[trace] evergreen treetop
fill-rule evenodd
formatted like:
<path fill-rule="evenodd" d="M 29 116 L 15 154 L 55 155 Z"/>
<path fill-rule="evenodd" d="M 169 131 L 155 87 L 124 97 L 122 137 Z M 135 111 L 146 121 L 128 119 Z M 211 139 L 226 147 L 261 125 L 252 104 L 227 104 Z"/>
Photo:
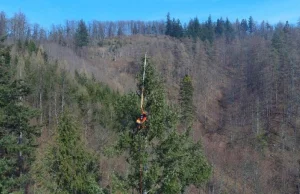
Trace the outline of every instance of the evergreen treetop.
<path fill-rule="evenodd" d="M 96 194 L 103 193 L 98 183 L 99 179 L 99 169 L 97 157 L 87 150 L 82 139 L 79 126 L 74 117 L 66 111 L 61 115 L 56 134 L 54 137 L 54 142 L 48 149 L 46 157 L 43 163 L 43 171 L 38 174 L 36 179 L 40 181 L 45 188 L 52 193 L 73 193 L 71 194 L 82 193 Z"/>
<path fill-rule="evenodd" d="M 146 68 L 146 76 L 144 84 L 145 96 L 145 109 L 148 113 L 148 120 L 143 128 L 139 129 L 135 126 L 135 119 L 139 116 L 138 99 L 136 95 L 132 94 L 123 97 L 118 104 L 117 116 L 120 129 L 119 132 L 120 136 L 117 148 L 121 153 L 123 152 L 127 153 L 126 158 L 130 169 L 127 176 L 118 175 L 118 186 L 122 185 L 125 190 L 131 188 L 140 193 L 146 192 L 149 193 L 178 193 L 183 192 L 188 185 L 192 184 L 199 185 L 204 182 L 209 178 L 211 171 L 211 167 L 207 162 L 203 154 L 199 143 L 195 144 L 190 138 L 188 132 L 180 133 L 177 131 L 178 115 L 174 109 L 166 103 L 166 99 L 162 83 L 152 64 L 148 61 Z M 138 87 L 142 85 L 142 78 L 138 75 L 139 81 Z M 186 77 L 186 81 L 189 82 L 190 78 Z"/>
<path fill-rule="evenodd" d="M 85 22 L 82 20 L 80 20 L 78 26 L 78 27 L 75 34 L 75 45 L 76 47 L 80 47 L 80 48 L 84 46 L 87 46 L 89 41 L 88 36 L 88 32 Z"/>

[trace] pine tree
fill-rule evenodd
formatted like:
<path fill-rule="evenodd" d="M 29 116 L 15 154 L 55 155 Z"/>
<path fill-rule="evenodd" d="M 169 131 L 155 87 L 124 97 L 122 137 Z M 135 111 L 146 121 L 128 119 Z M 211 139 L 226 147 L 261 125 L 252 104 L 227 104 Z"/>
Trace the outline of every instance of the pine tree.
<path fill-rule="evenodd" d="M 284 36 L 285 38 L 284 32 L 282 28 L 277 26 L 273 35 L 272 40 L 272 45 L 275 50 L 276 48 L 276 51 L 278 51 L 284 47 L 284 43 L 285 41 Z"/>
<path fill-rule="evenodd" d="M 225 25 L 225 31 L 226 41 L 228 42 L 234 39 L 235 35 L 234 30 L 231 23 L 230 22 L 228 18 L 226 18 Z"/>
<path fill-rule="evenodd" d="M 183 37 L 183 28 L 179 19 L 178 18 L 176 21 L 174 17 L 171 21 L 170 16 L 170 15 L 168 12 L 167 17 L 166 26 L 166 30 L 165 34 L 170 36 L 178 38 Z"/>
<path fill-rule="evenodd" d="M 164 91 L 162 83 L 153 66 L 148 62 L 146 70 L 146 76 L 144 84 L 145 94 L 145 109 L 149 114 L 144 128 L 138 130 L 135 125 L 135 121 L 139 114 L 138 104 L 139 100 L 134 94 L 127 95 L 122 98 L 118 104 L 117 109 L 118 126 L 120 137 L 117 148 L 121 153 L 124 152 L 128 153 L 126 160 L 129 164 L 129 171 L 127 176 L 118 175 L 120 183 L 117 185 L 122 185 L 125 190 L 131 188 L 140 193 L 176 193 L 183 192 L 188 185 L 193 184 L 198 185 L 204 182 L 209 178 L 211 171 L 210 165 L 207 162 L 201 150 L 200 144 L 194 144 L 190 138 L 188 131 L 182 134 L 177 131 L 178 116 L 174 108 L 167 105 Z M 139 76 L 139 87 L 142 83 L 141 75 Z"/>
<path fill-rule="evenodd" d="M 190 20 L 188 25 L 187 28 L 187 35 L 195 39 L 195 38 L 200 37 L 201 27 L 200 23 L 197 17 L 195 18 Z"/>
<path fill-rule="evenodd" d="M 211 44 L 213 42 L 214 38 L 214 29 L 212 21 L 211 16 L 209 16 L 207 21 L 205 22 L 204 29 L 202 36 L 201 40 L 202 38 L 203 42 L 204 40 L 208 40 Z"/>
<path fill-rule="evenodd" d="M 25 82 L 21 80 L 13 80 L 13 71 L 10 65 L 10 51 L 9 47 L 0 44 L 0 173 L 0 193 L 11 193 L 16 191 L 25 192 L 30 181 L 30 177 L 29 173 L 30 165 L 34 159 L 34 150 L 36 146 L 35 139 L 38 135 L 37 128 L 29 124 L 29 121 L 35 117 L 35 111 L 24 104 L 23 100 L 29 93 L 29 89 Z"/>
<path fill-rule="evenodd" d="M 251 15 L 249 18 L 248 24 L 249 32 L 251 35 L 255 30 L 255 24 L 253 19 Z"/>
<path fill-rule="evenodd" d="M 172 29 L 173 31 L 172 26 L 172 22 L 170 18 L 170 13 L 167 14 L 166 28 L 165 35 L 169 35 L 169 37 L 172 33 Z"/>
<path fill-rule="evenodd" d="M 246 19 L 242 19 L 240 26 L 241 27 L 241 31 L 242 35 L 246 35 L 246 34 L 249 29 L 249 27 Z"/>
<path fill-rule="evenodd" d="M 86 25 L 84 21 L 82 20 L 80 20 L 78 26 L 78 27 L 75 34 L 75 45 L 76 47 L 80 47 L 87 46 L 89 41 L 88 38 L 88 33 Z"/>
<path fill-rule="evenodd" d="M 215 32 L 217 36 L 222 36 L 224 32 L 224 22 L 222 18 L 218 19 L 217 20 L 217 24 L 216 25 Z"/>
<path fill-rule="evenodd" d="M 288 21 L 287 20 L 283 28 L 284 33 L 289 33 L 290 31 L 290 26 Z"/>
<path fill-rule="evenodd" d="M 173 32 L 172 32 L 171 36 L 178 38 L 184 37 L 183 36 L 183 28 L 179 19 L 176 19 L 178 20 L 173 19 L 172 24 L 173 28 Z"/>

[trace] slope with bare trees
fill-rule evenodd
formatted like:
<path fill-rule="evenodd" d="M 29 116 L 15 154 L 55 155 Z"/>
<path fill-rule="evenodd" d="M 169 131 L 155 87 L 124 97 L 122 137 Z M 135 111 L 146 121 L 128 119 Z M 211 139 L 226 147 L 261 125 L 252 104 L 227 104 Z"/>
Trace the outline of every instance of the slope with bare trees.
<path fill-rule="evenodd" d="M 300 191 L 299 149 L 300 143 L 299 124 L 299 102 L 300 28 L 286 23 L 272 26 L 266 22 L 256 24 L 252 17 L 231 23 L 228 19 L 219 18 L 215 24 L 210 18 L 202 24 L 197 18 L 191 20 L 185 29 L 184 34 L 175 32 L 165 35 L 166 25 L 163 21 L 144 22 L 140 21 L 99 22 L 95 21 L 87 23 L 89 45 L 77 48 L 73 45 L 78 21 L 67 21 L 65 25 L 53 26 L 49 33 L 37 25 L 30 25 L 23 13 L 17 13 L 11 18 L 6 18 L 5 12 L 0 12 L 0 34 L 10 32 L 7 43 L 13 43 L 12 58 L 20 77 L 31 72 L 48 72 L 48 74 L 35 74 L 31 81 L 41 80 L 33 88 L 34 94 L 27 99 L 34 107 L 42 110 L 38 119 L 41 125 L 47 120 L 55 121 L 64 102 L 71 104 L 75 101 L 71 95 L 76 95 L 76 100 L 89 102 L 89 107 L 80 107 L 86 134 L 89 146 L 96 150 L 116 138 L 110 130 L 109 121 L 113 120 L 113 106 L 108 103 L 106 108 L 110 115 L 99 113 L 105 120 L 105 128 L 100 123 L 95 124 L 91 113 L 97 106 L 100 111 L 102 107 L 86 94 L 95 90 L 89 90 L 89 82 L 68 88 L 70 83 L 68 70 L 75 79 L 88 79 L 78 77 L 78 71 L 95 80 L 105 83 L 113 90 L 123 94 L 136 90 L 136 76 L 140 69 L 140 59 L 147 52 L 163 80 L 168 104 L 177 103 L 181 79 L 187 75 L 191 77 L 194 90 L 195 120 L 191 134 L 195 141 L 201 139 L 205 153 L 213 167 L 213 177 L 201 191 L 208 193 L 295 193 Z M 121 158 L 110 163 L 113 167 L 124 170 Z M 99 125 L 106 138 L 91 135 Z M 183 30 L 178 21 L 174 20 L 169 24 L 177 26 L 179 30 Z M 196 192 L 196 188 L 190 187 L 190 193 Z M 56 64 L 59 68 L 55 68 L 47 63 Z M 103 166 L 107 165 L 108 161 L 102 161 Z M 51 84 L 46 86 L 46 78 Z M 21 49 L 27 47 L 27 52 Z M 52 73 L 58 77 L 51 77 Z M 48 87 L 55 89 L 48 91 Z M 112 96 L 118 95 L 112 92 Z"/>

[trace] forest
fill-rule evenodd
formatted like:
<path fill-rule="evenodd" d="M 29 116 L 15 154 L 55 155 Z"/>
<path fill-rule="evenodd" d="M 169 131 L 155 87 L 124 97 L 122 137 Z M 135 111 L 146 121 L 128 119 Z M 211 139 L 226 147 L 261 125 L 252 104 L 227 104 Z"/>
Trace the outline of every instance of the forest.
<path fill-rule="evenodd" d="M 24 13 L 19 12 L 10 17 L 4 11 L 0 12 L 0 193 L 46 193 L 73 194 L 84 193 L 123 194 L 130 193 L 209 193 L 214 194 L 233 193 L 300 193 L 300 187 L 300 64 L 300 24 L 281 23 L 271 24 L 266 21 L 257 22 L 252 17 L 231 21 L 227 18 L 212 19 L 210 15 L 203 23 L 196 17 L 185 23 L 167 13 L 165 20 L 149 21 L 78 21 L 68 20 L 61 24 L 54 24 L 48 29 L 30 22 Z M 137 127 L 136 120 L 141 114 L 141 99 L 145 100 L 142 105 L 147 114 L 147 119 L 142 127 Z"/>

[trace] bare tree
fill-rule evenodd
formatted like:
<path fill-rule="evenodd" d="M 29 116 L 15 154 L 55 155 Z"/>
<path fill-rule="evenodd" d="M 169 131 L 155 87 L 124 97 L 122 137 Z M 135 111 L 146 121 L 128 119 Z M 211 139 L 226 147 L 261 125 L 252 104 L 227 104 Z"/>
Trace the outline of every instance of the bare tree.
<path fill-rule="evenodd" d="M 10 20 L 10 26 L 11 36 L 16 40 L 24 40 L 26 37 L 26 32 L 28 29 L 28 22 L 26 17 L 24 13 L 20 12 L 15 14 L 14 15 Z"/>

